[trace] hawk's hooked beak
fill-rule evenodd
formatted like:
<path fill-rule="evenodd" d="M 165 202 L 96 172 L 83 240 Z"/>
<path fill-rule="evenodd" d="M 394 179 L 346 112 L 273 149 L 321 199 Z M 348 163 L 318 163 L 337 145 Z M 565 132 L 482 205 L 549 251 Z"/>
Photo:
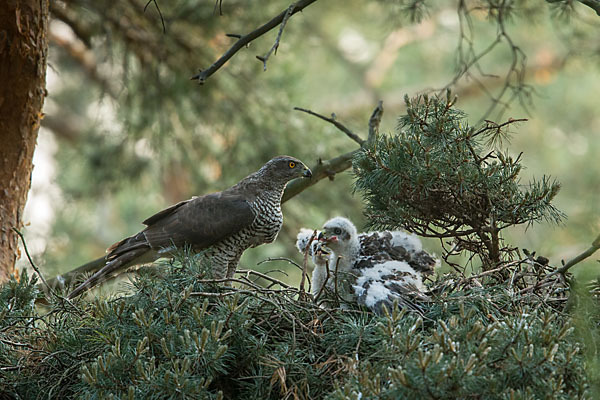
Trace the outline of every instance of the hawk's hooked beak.
<path fill-rule="evenodd" d="M 306 166 L 303 174 L 303 177 L 307 178 L 311 178 L 312 177 L 312 173 L 310 169 L 307 167 Z"/>
<path fill-rule="evenodd" d="M 336 242 L 338 241 L 338 237 L 334 235 L 335 236 L 328 236 L 325 234 L 319 236 L 319 240 L 322 241 L 327 244 L 332 242 Z"/>

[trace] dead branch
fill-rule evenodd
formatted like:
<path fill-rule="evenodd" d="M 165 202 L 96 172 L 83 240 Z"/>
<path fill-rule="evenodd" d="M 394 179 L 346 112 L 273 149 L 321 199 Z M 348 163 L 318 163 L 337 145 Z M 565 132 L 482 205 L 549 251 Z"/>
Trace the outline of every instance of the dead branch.
<path fill-rule="evenodd" d="M 294 110 L 301 111 L 317 117 L 328 122 L 332 124 L 341 131 L 343 132 L 350 138 L 357 143 L 362 146 L 365 140 L 361 138 L 350 130 L 346 126 L 339 122 L 335 119 L 335 115 L 333 113 L 331 118 L 322 115 L 311 110 L 298 107 L 294 107 Z"/>
<path fill-rule="evenodd" d="M 290 182 L 287 186 L 282 199 L 282 203 L 289 200 L 314 184 L 325 178 L 330 178 L 337 173 L 342 172 L 351 167 L 353 156 L 360 150 L 354 150 L 354 151 L 346 153 L 327 161 L 318 160 L 317 165 L 311 166 L 312 176 L 310 179 L 296 179 Z"/>
<path fill-rule="evenodd" d="M 263 25 L 251 32 L 241 37 L 216 61 L 209 67 L 191 78 L 193 80 L 197 80 L 202 85 L 207 79 L 218 70 L 240 50 L 252 41 L 268 32 L 277 26 L 281 24 L 288 18 L 296 13 L 301 11 L 308 6 L 318 0 L 299 0 L 291 5 L 275 17 Z M 277 41 L 275 45 L 279 45 Z"/>
<path fill-rule="evenodd" d="M 599 234 L 593 242 L 591 247 L 566 263 L 565 264 L 563 260 L 563 266 L 557 270 L 557 272 L 564 275 L 568 270 L 580 262 L 591 256 L 593 254 L 600 248 L 600 236 Z"/>
<path fill-rule="evenodd" d="M 295 4 L 291 4 L 288 8 L 284 17 L 280 25 L 279 31 L 275 41 L 273 45 L 267 53 L 263 56 L 256 56 L 259 60 L 263 62 L 263 71 L 267 71 L 267 62 L 270 57 L 273 53 L 276 54 L 278 49 L 283 31 L 290 17 L 295 6 Z"/>
<path fill-rule="evenodd" d="M 368 127 L 369 127 L 368 140 L 369 144 L 373 143 L 379 133 L 379 127 L 383 114 L 384 109 L 383 108 L 383 103 L 380 99 L 377 106 L 374 110 L 369 120 Z"/>
<path fill-rule="evenodd" d="M 269 281 L 273 284 L 276 284 L 284 288 L 289 289 L 287 288 L 292 288 L 291 286 L 283 282 L 282 281 L 263 273 L 254 270 L 238 269 L 235 274 L 238 274 L 245 275 L 246 279 L 249 279 L 249 275 L 255 275 L 261 278 Z"/>
<path fill-rule="evenodd" d="M 163 33 L 166 33 L 166 27 L 164 19 L 162 13 L 158 4 L 156 0 L 149 0 L 146 4 L 144 8 L 144 11 L 145 13 L 148 7 L 153 2 L 158 12 L 161 22 L 163 30 Z"/>
<path fill-rule="evenodd" d="M 39 277 L 42 282 L 48 289 L 53 295 L 56 295 L 52 289 L 50 287 L 38 268 L 33 261 L 28 250 L 25 239 L 23 235 L 17 228 L 13 227 L 13 231 L 19 236 L 22 242 L 24 250 L 26 254 L 28 260 L 31 266 Z"/>

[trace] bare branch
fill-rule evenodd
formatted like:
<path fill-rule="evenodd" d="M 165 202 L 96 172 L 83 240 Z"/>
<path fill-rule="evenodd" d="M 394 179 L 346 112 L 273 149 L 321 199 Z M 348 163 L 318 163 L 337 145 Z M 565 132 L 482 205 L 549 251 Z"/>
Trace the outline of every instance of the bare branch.
<path fill-rule="evenodd" d="M 278 34 L 274 43 L 270 50 L 263 56 L 257 56 L 257 60 L 258 59 L 263 62 L 263 71 L 267 71 L 267 62 L 272 53 L 276 54 L 279 46 L 281 37 L 286 24 L 292 14 L 292 10 L 293 10 L 296 4 L 291 4 L 288 8 L 282 22 L 281 22 Z"/>
<path fill-rule="evenodd" d="M 379 133 L 379 127 L 383 114 L 384 109 L 383 108 L 383 103 L 380 99 L 377 106 L 370 117 L 368 127 L 369 125 L 368 142 L 369 144 L 373 142 L 376 138 Z"/>
<path fill-rule="evenodd" d="M 13 227 L 13 231 L 19 236 L 22 242 L 25 253 L 30 264 L 44 285 L 49 289 L 52 294 L 55 294 L 48 284 L 44 277 L 33 261 L 28 250 L 25 239 L 23 235 L 17 228 Z"/>
<path fill-rule="evenodd" d="M 22 233 L 17 229 L 13 226 L 13 231 L 19 236 L 22 242 L 24 250 L 30 264 L 42 282 L 43 286 L 47 288 L 51 295 L 66 302 L 81 313 L 81 311 L 68 299 L 58 295 L 49 284 L 33 261 L 28 250 L 25 239 Z M 39 301 L 44 303 L 45 299 L 38 297 Z M 40 285 L 37 286 L 40 288 Z"/>
<path fill-rule="evenodd" d="M 315 166 L 311 167 L 312 175 L 310 179 L 305 178 L 292 180 L 287 186 L 282 199 L 282 203 L 290 199 L 321 180 L 325 178 L 330 178 L 337 173 L 341 172 L 351 167 L 353 157 L 359 149 L 349 152 L 327 161 L 323 161 L 319 160 Z"/>
<path fill-rule="evenodd" d="M 223 15 L 222 8 L 222 0 L 216 0 L 213 12 L 213 14 L 216 14 L 217 6 L 219 10 L 219 15 L 221 16 Z"/>
<path fill-rule="evenodd" d="M 150 3 L 154 3 L 160 17 L 161 22 L 163 30 L 163 33 L 166 33 L 166 27 L 162 13 L 160 9 L 156 0 L 149 0 L 146 4 L 144 8 L 144 12 L 146 12 L 147 8 L 150 4 Z"/>
<path fill-rule="evenodd" d="M 241 49 L 252 41 L 268 32 L 283 22 L 289 12 L 288 17 L 302 10 L 317 0 L 299 0 L 265 24 L 251 32 L 243 36 L 233 44 L 233 46 L 208 68 L 191 78 L 193 80 L 197 79 L 200 84 L 204 83 L 206 79 L 216 72 L 219 69 Z"/>
<path fill-rule="evenodd" d="M 238 269 L 235 274 L 239 274 L 244 276 L 248 279 L 249 279 L 249 275 L 255 275 L 261 278 L 269 281 L 274 284 L 276 284 L 282 287 L 287 289 L 292 288 L 291 286 L 285 283 L 280 280 L 273 277 L 267 274 L 259 272 L 260 271 L 242 269 Z"/>
<path fill-rule="evenodd" d="M 332 124 L 341 131 L 343 132 L 350 138 L 357 143 L 362 146 L 365 141 L 357 135 L 355 134 L 349 129 L 335 119 L 333 115 L 329 118 L 317 113 L 310 110 L 298 107 L 294 107 L 294 110 L 301 111 L 317 117 L 328 122 Z"/>
<path fill-rule="evenodd" d="M 510 117 L 506 122 L 499 124 L 493 121 L 488 120 L 484 120 L 486 125 L 473 134 L 472 137 L 475 137 L 483 133 L 488 131 L 493 130 L 499 131 L 506 126 L 516 123 L 522 122 L 526 122 L 529 120 L 526 118 L 521 118 L 515 119 Z"/>
<path fill-rule="evenodd" d="M 574 258 L 570 260 L 560 268 L 556 271 L 561 274 L 565 274 L 570 268 L 589 257 L 597 251 L 600 247 L 600 236 L 599 234 L 593 242 L 592 246 L 585 251 Z"/>

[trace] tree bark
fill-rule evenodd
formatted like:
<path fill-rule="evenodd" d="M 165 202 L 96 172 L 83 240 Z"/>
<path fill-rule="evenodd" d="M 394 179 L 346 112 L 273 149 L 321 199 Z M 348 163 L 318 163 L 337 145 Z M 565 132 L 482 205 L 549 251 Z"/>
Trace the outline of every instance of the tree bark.
<path fill-rule="evenodd" d="M 13 271 L 18 254 L 18 237 L 13 228 L 20 229 L 23 223 L 22 214 L 31 182 L 32 160 L 40 124 L 43 115 L 41 111 L 46 94 L 45 83 L 48 42 L 47 37 L 49 18 L 49 0 L 2 0 L 0 7 L 0 282 L 5 281 Z"/>

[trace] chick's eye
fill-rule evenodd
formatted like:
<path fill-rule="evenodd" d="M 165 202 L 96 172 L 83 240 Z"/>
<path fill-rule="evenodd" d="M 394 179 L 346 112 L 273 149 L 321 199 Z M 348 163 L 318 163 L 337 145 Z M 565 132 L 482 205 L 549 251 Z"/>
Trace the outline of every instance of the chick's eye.
<path fill-rule="evenodd" d="M 292 169 L 295 168 L 296 164 L 295 162 L 291 161 L 290 161 L 288 165 L 290 166 L 288 167 Z"/>
<path fill-rule="evenodd" d="M 335 228 L 334 230 L 334 234 L 338 235 L 342 233 L 342 232 L 340 228 Z"/>

